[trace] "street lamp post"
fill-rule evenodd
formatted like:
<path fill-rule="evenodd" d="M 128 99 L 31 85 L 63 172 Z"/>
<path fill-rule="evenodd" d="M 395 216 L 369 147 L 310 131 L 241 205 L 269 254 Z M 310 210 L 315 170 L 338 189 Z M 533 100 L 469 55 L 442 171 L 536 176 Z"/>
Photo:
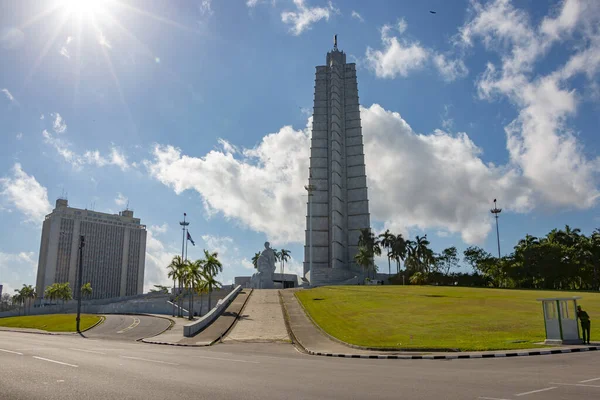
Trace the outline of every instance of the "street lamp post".
<path fill-rule="evenodd" d="M 80 322 L 81 304 L 82 292 L 81 294 L 82 280 L 82 267 L 83 249 L 85 245 L 85 236 L 80 234 L 79 255 L 78 281 L 76 289 L 77 293 L 77 307 L 76 328 L 77 332 L 80 332 Z"/>
<path fill-rule="evenodd" d="M 186 232 L 186 228 L 189 224 L 189 222 L 186 222 L 186 218 L 187 214 L 185 212 L 184 215 L 184 220 L 178 223 L 182 226 L 182 252 L 181 256 L 182 262 L 184 259 L 184 251 L 186 239 L 185 237 Z M 183 318 L 182 307 L 181 301 L 182 303 L 181 293 L 179 293 L 178 310 L 178 315 Z M 174 289 L 175 287 L 175 281 L 174 283 Z"/>
<path fill-rule="evenodd" d="M 313 277 L 312 272 L 312 265 L 313 259 L 312 254 L 313 250 L 312 245 L 312 199 L 313 193 L 316 189 L 315 185 L 310 184 L 305 186 L 308 193 L 309 213 L 309 268 L 310 282 L 312 286 Z"/>
<path fill-rule="evenodd" d="M 493 214 L 494 214 L 496 220 L 497 236 L 498 256 L 499 260 L 501 257 L 500 246 L 499 235 L 499 231 L 498 222 L 499 214 L 501 213 L 502 209 L 497 208 L 496 203 L 497 199 L 494 199 L 494 208 L 489 211 Z"/>

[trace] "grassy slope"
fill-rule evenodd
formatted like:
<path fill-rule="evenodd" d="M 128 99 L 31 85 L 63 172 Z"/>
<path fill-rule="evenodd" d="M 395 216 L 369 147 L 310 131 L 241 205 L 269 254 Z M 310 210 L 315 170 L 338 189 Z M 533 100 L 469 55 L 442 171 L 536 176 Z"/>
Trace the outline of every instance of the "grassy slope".
<path fill-rule="evenodd" d="M 49 315 L 41 315 L 14 317 L 0 318 L 0 326 L 4 327 L 23 328 L 28 328 L 44 330 L 54 332 L 76 332 L 76 314 L 51 314 Z M 100 316 L 83 314 L 82 313 L 80 323 L 82 331 L 90 327 L 99 321 Z"/>
<path fill-rule="evenodd" d="M 297 296 L 316 323 L 333 336 L 345 342 L 368 347 L 408 348 L 482 350 L 531 348 L 533 344 L 544 340 L 545 334 L 541 303 L 535 300 L 542 297 L 554 297 L 583 296 L 579 303 L 589 313 L 592 320 L 592 340 L 600 340 L 600 294 L 559 292 L 418 286 L 340 286 L 336 287 L 324 287 L 296 292 Z"/>

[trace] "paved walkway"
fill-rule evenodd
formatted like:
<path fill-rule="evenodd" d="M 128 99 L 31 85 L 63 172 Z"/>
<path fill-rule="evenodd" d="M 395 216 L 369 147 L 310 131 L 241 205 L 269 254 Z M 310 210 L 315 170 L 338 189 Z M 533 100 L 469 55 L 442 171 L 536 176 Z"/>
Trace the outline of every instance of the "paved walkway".
<path fill-rule="evenodd" d="M 600 343 L 595 343 L 588 345 L 549 347 L 530 349 L 510 350 L 479 352 L 429 352 L 407 351 L 374 351 L 355 348 L 336 341 L 331 338 L 314 325 L 294 295 L 295 290 L 281 290 L 282 300 L 287 313 L 289 326 L 297 343 L 309 354 L 334 357 L 365 358 L 414 359 L 436 359 L 481 358 L 509 357 L 557 354 L 600 350 Z"/>
<path fill-rule="evenodd" d="M 290 341 L 285 324 L 281 307 L 278 291 L 277 289 L 254 289 L 240 318 L 229 335 L 222 342 L 277 342 Z"/>
<path fill-rule="evenodd" d="M 231 303 L 215 321 L 194 337 L 187 337 L 183 336 L 183 326 L 191 322 L 186 318 L 173 318 L 176 322 L 170 329 L 157 336 L 141 340 L 146 343 L 175 345 L 184 346 L 210 346 L 221 338 L 231 327 L 235 322 L 238 316 L 251 293 L 251 289 L 243 289 L 235 298 Z"/>

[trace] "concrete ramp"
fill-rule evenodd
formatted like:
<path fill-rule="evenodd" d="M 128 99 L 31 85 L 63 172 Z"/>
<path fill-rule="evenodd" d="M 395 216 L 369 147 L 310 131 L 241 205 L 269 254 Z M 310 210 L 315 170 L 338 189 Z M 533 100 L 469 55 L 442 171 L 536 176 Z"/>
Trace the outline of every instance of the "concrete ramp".
<path fill-rule="evenodd" d="M 289 341 L 289 338 L 284 321 L 282 309 L 278 293 L 278 289 L 255 289 L 252 292 L 237 322 L 229 334 L 222 342 L 284 342 Z"/>

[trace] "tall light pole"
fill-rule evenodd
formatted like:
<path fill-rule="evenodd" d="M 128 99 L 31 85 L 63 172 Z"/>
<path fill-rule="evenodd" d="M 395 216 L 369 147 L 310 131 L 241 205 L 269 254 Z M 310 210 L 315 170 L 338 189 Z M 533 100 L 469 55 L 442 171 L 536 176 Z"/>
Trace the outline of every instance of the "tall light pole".
<path fill-rule="evenodd" d="M 189 224 L 189 222 L 186 222 L 186 213 L 184 213 L 184 220 L 178 223 L 182 226 L 182 252 L 181 256 L 182 262 L 184 259 L 184 252 L 186 228 Z M 178 304 L 178 311 L 178 315 L 182 317 L 183 315 L 181 308 L 182 304 Z M 177 303 L 182 303 L 181 293 L 179 293 L 179 302 Z"/>
<path fill-rule="evenodd" d="M 315 185 L 310 184 L 304 186 L 308 193 L 309 213 L 309 266 L 310 282 L 312 286 L 312 263 L 313 259 L 312 254 L 313 251 L 312 246 L 312 199 L 313 193 L 316 189 Z"/>
<path fill-rule="evenodd" d="M 80 234 L 79 253 L 79 260 L 78 277 L 78 281 L 76 289 L 77 295 L 77 307 L 76 328 L 77 332 L 80 332 L 80 322 L 81 304 L 82 292 L 81 294 L 82 280 L 82 265 L 83 249 L 85 245 L 85 236 Z"/>
<path fill-rule="evenodd" d="M 497 208 L 496 201 L 498 200 L 494 199 L 494 208 L 490 210 L 492 214 L 494 214 L 496 220 L 497 236 L 498 256 L 499 260 L 501 257 L 500 246 L 499 233 L 498 220 L 500 212 L 501 214 L 502 209 Z"/>

